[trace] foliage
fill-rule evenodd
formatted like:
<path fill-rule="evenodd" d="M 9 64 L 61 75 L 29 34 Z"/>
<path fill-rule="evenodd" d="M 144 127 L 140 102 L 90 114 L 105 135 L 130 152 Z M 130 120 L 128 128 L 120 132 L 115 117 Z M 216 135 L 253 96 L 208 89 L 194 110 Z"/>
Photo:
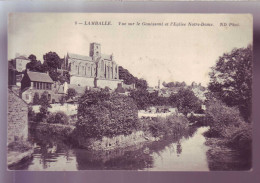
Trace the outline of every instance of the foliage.
<path fill-rule="evenodd" d="M 64 112 L 60 111 L 57 111 L 59 112 L 49 114 L 47 120 L 48 123 L 54 123 L 65 124 L 69 124 L 69 118 Z"/>
<path fill-rule="evenodd" d="M 70 138 L 72 133 L 73 133 L 74 127 L 70 125 L 67 125 L 55 123 L 49 123 L 33 124 L 32 122 L 30 130 L 31 129 L 35 138 L 41 138 L 41 140 L 44 140 L 44 143 L 49 142 L 53 143 L 54 142 L 57 140 L 66 140 L 67 143 Z M 48 140 L 51 138 L 51 141 Z M 47 140 L 46 138 L 47 136 Z"/>
<path fill-rule="evenodd" d="M 61 67 L 61 60 L 57 53 L 53 52 L 50 52 L 46 53 L 43 57 L 45 63 L 46 61 L 46 65 L 47 64 L 49 68 L 56 70 Z"/>
<path fill-rule="evenodd" d="M 184 82 L 180 82 L 176 81 L 178 82 L 170 82 L 168 83 L 164 82 L 161 84 L 165 87 L 171 88 L 172 87 L 185 87 L 186 85 L 187 84 L 183 81 Z"/>
<path fill-rule="evenodd" d="M 146 109 L 149 105 L 149 92 L 146 90 L 132 90 L 130 93 L 130 97 L 133 98 L 133 99 L 135 102 L 139 110 L 144 109 Z"/>
<path fill-rule="evenodd" d="M 119 79 L 123 79 L 125 84 L 130 84 L 135 83 L 135 79 L 136 80 L 134 76 L 126 69 L 125 69 L 121 66 L 118 67 L 119 73 Z"/>
<path fill-rule="evenodd" d="M 158 92 L 149 93 L 147 90 L 143 90 L 137 89 L 139 90 L 131 90 L 130 93 L 130 97 L 133 98 L 133 99 L 137 106 L 139 110 L 144 110 L 151 106 L 156 106 L 169 105 L 169 98 L 167 97 L 162 97 L 158 96 Z"/>
<path fill-rule="evenodd" d="M 19 141 L 14 141 L 9 144 L 8 145 L 8 151 L 11 151 L 22 152 L 20 153 L 25 152 L 29 150 L 33 149 L 31 144 L 27 141 L 17 140 Z"/>
<path fill-rule="evenodd" d="M 41 103 L 40 100 L 39 93 L 37 92 L 35 92 L 33 99 L 33 105 L 39 105 Z"/>
<path fill-rule="evenodd" d="M 210 127 L 210 130 L 205 133 L 205 136 L 210 138 L 214 137 L 216 138 L 220 138 L 222 143 L 232 147 L 236 149 L 239 149 L 240 152 L 245 153 L 249 153 L 251 152 L 252 138 L 252 128 L 250 123 L 246 123 L 242 117 L 240 115 L 238 108 L 234 107 L 229 107 L 222 102 L 217 100 L 212 100 L 207 103 L 207 106 L 206 115 L 208 119 Z"/>
<path fill-rule="evenodd" d="M 66 96 L 64 96 L 62 95 L 59 99 L 60 104 L 63 105 L 64 105 L 64 104 L 66 101 Z"/>
<path fill-rule="evenodd" d="M 48 71 L 51 78 L 55 81 L 60 81 L 62 85 L 65 82 L 70 82 L 70 75 L 68 71 L 60 72 L 56 69 L 60 69 L 62 64 L 62 58 L 61 60 L 57 53 L 53 52 L 47 52 L 43 57 L 44 61 L 42 65 L 41 61 L 37 61 L 36 56 L 32 54 L 29 56 L 30 62 L 25 67 L 31 71 L 40 72 L 46 72 Z"/>
<path fill-rule="evenodd" d="M 76 90 L 73 88 L 69 88 L 67 91 L 67 99 L 69 99 L 75 97 L 77 94 Z"/>
<path fill-rule="evenodd" d="M 191 112 L 193 112 L 199 110 L 201 107 L 202 102 L 199 100 L 191 90 L 183 88 L 181 88 L 178 92 L 177 94 L 172 94 L 169 98 L 169 103 L 174 107 L 176 106 L 180 112 L 186 115 Z"/>
<path fill-rule="evenodd" d="M 137 122 L 137 108 L 133 101 L 130 97 L 125 96 L 114 93 L 109 93 L 103 90 L 97 91 L 86 90 L 85 94 L 79 99 L 78 114 L 78 121 L 76 125 L 77 134 L 81 137 L 101 137 L 105 136 L 110 137 L 115 135 L 124 134 L 129 134 L 136 128 Z"/>
<path fill-rule="evenodd" d="M 135 82 L 135 87 L 138 89 L 146 90 L 148 86 L 147 81 L 141 78 L 142 79 L 136 79 Z"/>
<path fill-rule="evenodd" d="M 229 106 L 238 106 L 241 113 L 245 120 L 250 121 L 251 112 L 252 96 L 252 46 L 250 45 L 246 48 L 233 49 L 230 53 L 226 53 L 218 59 L 216 65 L 212 69 L 210 76 L 210 82 L 208 87 L 209 91 L 213 93 L 215 97 L 221 100 Z"/>
<path fill-rule="evenodd" d="M 46 91 L 44 91 L 41 96 L 40 101 L 39 105 L 40 104 L 42 106 L 44 106 L 51 107 L 49 103 L 48 92 Z"/>
<path fill-rule="evenodd" d="M 36 114 L 35 113 L 32 108 L 32 106 L 29 106 L 28 109 L 28 120 L 30 121 L 34 121 L 35 119 Z"/>
<path fill-rule="evenodd" d="M 187 118 L 184 116 L 170 115 L 165 118 L 159 117 L 151 119 L 140 119 L 139 123 L 140 123 L 139 129 L 142 130 L 147 133 L 151 133 L 153 137 L 158 137 L 167 135 L 171 135 L 180 133 L 188 128 L 189 123 Z"/>
<path fill-rule="evenodd" d="M 121 66 L 118 67 L 119 71 L 119 79 L 125 80 L 124 81 L 124 83 L 129 85 L 130 84 L 136 83 L 135 84 L 136 88 L 141 89 L 145 89 L 143 90 L 147 89 L 148 85 L 146 80 L 142 79 L 138 79 L 138 78 L 133 76 L 127 69 L 125 69 Z"/>
<path fill-rule="evenodd" d="M 26 69 L 29 69 L 31 71 L 40 72 L 44 72 L 48 71 L 48 66 L 46 64 L 42 64 L 41 61 L 38 60 L 38 62 L 36 56 L 32 54 L 28 57 L 30 60 L 30 62 L 26 64 Z"/>

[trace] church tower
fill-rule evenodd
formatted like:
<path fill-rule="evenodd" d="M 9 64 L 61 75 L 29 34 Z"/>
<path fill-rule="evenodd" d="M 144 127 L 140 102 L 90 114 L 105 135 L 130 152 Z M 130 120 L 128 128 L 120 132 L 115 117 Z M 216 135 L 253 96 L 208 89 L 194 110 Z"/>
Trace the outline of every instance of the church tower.
<path fill-rule="evenodd" d="M 100 57 L 101 55 L 101 45 L 98 43 L 91 43 L 90 46 L 90 51 L 89 55 L 92 57 Z"/>

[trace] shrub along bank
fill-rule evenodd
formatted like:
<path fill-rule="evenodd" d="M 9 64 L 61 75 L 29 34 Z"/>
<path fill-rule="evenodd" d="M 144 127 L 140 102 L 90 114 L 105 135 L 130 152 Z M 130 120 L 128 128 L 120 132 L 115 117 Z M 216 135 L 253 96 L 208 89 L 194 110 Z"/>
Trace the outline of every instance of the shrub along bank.
<path fill-rule="evenodd" d="M 105 144 L 111 146 L 118 144 L 120 140 L 127 145 L 132 145 L 138 142 L 142 142 L 146 140 L 155 140 L 166 135 L 175 134 L 188 128 L 188 119 L 184 116 L 171 115 L 166 118 L 142 119 L 138 119 L 138 109 L 136 104 L 132 98 L 124 95 L 120 95 L 116 93 L 110 93 L 104 90 L 97 91 L 93 90 L 89 90 L 79 99 L 78 114 L 78 119 L 73 136 L 79 146 L 87 147 L 87 145 L 92 146 L 97 143 L 94 141 L 100 141 L 100 144 Z M 131 139 L 127 144 L 124 139 Z M 143 137 L 143 141 L 139 139 Z"/>
<path fill-rule="evenodd" d="M 160 137 L 172 135 L 179 134 L 188 129 L 189 127 L 189 122 L 187 118 L 184 116 L 170 115 L 165 118 L 161 117 L 160 117 L 149 119 L 139 119 L 139 129 L 143 131 L 147 134 L 151 134 L 154 137 Z"/>
<path fill-rule="evenodd" d="M 104 90 L 98 91 L 92 91 L 88 90 L 79 100 L 78 113 L 78 120 L 76 124 L 76 132 L 78 136 L 87 138 L 91 137 L 100 138 L 104 136 L 111 137 L 117 135 L 127 135 L 137 128 L 138 111 L 136 106 L 132 99 L 128 97 L 123 95 L 119 95 L 115 93 L 110 93 Z"/>
<path fill-rule="evenodd" d="M 235 161 L 231 158 L 229 159 L 225 158 L 228 157 L 231 150 L 235 150 L 241 158 L 241 162 L 243 165 L 235 167 L 239 167 L 242 169 L 250 169 L 251 167 L 252 140 L 252 131 L 251 124 L 244 121 L 240 114 L 239 109 L 234 107 L 229 107 L 219 101 L 213 100 L 207 104 L 206 116 L 209 122 L 210 128 L 204 135 L 208 138 L 206 144 L 212 148 L 208 152 L 208 156 L 212 158 L 217 160 L 220 164 L 226 159 L 225 161 L 231 161 L 229 162 Z M 221 166 L 212 169 L 224 168 Z"/>

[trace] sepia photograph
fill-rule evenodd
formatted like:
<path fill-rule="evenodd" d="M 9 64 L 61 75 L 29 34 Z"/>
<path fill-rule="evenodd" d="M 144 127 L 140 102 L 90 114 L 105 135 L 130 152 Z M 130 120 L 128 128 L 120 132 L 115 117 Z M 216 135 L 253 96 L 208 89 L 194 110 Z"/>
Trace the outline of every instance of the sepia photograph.
<path fill-rule="evenodd" d="M 249 14 L 217 14 L 111 13 L 10 13 L 8 19 L 8 79 L 7 170 L 44 171 L 113 170 L 158 171 L 252 171 L 252 74 L 253 52 L 253 16 Z"/>

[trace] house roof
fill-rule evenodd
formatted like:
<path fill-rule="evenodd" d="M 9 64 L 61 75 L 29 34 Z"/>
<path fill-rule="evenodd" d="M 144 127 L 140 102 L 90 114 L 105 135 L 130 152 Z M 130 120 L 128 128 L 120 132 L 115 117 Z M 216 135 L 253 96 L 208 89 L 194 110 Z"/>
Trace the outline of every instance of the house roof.
<path fill-rule="evenodd" d="M 93 61 L 92 57 L 80 55 L 78 54 L 67 53 L 69 54 L 67 54 L 69 58 L 80 60 L 85 61 L 92 61 L 93 63 Z"/>
<path fill-rule="evenodd" d="M 50 76 L 46 73 L 34 72 L 29 71 L 28 73 L 27 71 L 27 74 L 30 80 L 33 81 L 44 82 L 49 83 L 53 83 L 53 81 Z"/>
<path fill-rule="evenodd" d="M 13 95 L 17 97 L 17 99 L 21 100 L 27 107 L 28 105 L 20 96 L 19 98 L 19 94 L 18 96 L 15 92 L 8 88 L 8 98 L 11 93 L 13 94 Z M 11 103 L 8 103 L 8 105 L 11 105 Z"/>
<path fill-rule="evenodd" d="M 22 55 L 17 57 L 16 58 L 16 59 L 20 59 L 29 60 L 28 58 Z"/>

